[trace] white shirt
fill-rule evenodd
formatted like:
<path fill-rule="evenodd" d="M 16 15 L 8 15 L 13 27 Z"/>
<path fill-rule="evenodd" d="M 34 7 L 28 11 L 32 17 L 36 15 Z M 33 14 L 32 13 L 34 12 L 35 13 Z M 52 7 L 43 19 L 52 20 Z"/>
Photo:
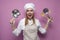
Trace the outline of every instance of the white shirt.
<path fill-rule="evenodd" d="M 23 31 L 25 27 L 25 18 L 21 19 L 17 27 L 12 33 L 17 36 L 21 33 L 22 29 Z M 43 34 L 47 33 L 46 32 L 46 29 L 42 28 L 40 23 L 38 19 L 35 19 L 35 23 L 37 26 L 39 31 Z M 32 20 L 28 20 L 28 24 L 30 25 L 33 24 L 33 20 L 31 19 Z"/>

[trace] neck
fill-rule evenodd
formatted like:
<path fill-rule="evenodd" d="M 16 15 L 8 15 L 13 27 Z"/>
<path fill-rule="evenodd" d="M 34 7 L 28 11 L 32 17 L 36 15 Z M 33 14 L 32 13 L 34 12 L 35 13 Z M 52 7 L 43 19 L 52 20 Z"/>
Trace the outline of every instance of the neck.
<path fill-rule="evenodd" d="M 32 20 L 32 18 L 31 18 L 27 20 Z"/>

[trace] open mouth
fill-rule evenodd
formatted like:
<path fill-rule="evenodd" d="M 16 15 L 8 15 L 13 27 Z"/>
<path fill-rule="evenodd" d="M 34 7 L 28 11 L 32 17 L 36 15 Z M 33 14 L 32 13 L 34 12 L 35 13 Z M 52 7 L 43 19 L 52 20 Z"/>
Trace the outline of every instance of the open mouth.
<path fill-rule="evenodd" d="M 30 17 L 33 15 L 28 15 Z"/>
<path fill-rule="evenodd" d="M 29 16 L 31 16 L 30 14 Z"/>

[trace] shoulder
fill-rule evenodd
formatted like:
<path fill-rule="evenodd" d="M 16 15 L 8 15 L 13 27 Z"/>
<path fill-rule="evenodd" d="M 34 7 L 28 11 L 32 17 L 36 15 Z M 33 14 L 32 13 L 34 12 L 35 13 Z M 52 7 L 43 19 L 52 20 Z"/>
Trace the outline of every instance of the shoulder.
<path fill-rule="evenodd" d="M 24 25 L 25 23 L 25 18 L 24 18 L 20 20 L 19 23 L 20 25 Z"/>
<path fill-rule="evenodd" d="M 25 18 L 24 18 L 19 21 L 21 22 L 25 22 Z"/>
<path fill-rule="evenodd" d="M 39 19 L 35 18 L 35 22 L 39 22 Z"/>
<path fill-rule="evenodd" d="M 35 17 L 35 23 L 37 26 L 41 26 L 41 24 L 38 18 L 37 20 Z"/>

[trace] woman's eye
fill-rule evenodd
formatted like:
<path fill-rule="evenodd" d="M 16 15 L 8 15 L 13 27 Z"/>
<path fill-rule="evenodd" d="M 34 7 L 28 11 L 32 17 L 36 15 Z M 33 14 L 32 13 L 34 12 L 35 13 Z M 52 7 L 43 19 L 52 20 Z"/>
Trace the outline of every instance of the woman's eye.
<path fill-rule="evenodd" d="M 33 11 L 32 9 L 31 11 Z"/>
<path fill-rule="evenodd" d="M 27 12 L 29 11 L 28 9 Z"/>
<path fill-rule="evenodd" d="M 32 11 L 34 10 L 27 10 L 27 12 Z"/>

